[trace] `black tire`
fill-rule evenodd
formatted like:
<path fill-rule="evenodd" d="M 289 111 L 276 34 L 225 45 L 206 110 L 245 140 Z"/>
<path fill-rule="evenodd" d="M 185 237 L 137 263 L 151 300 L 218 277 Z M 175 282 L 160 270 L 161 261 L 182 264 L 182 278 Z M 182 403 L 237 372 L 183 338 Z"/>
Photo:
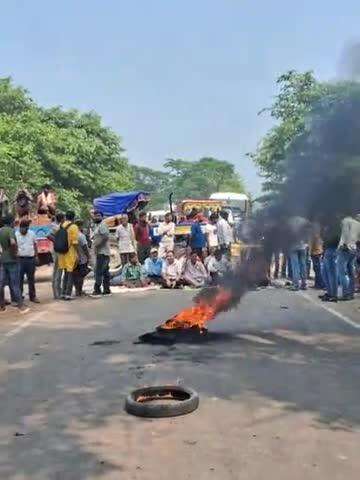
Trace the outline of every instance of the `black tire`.
<path fill-rule="evenodd" d="M 189 414 L 198 408 L 199 402 L 199 396 L 195 391 L 189 388 L 181 386 L 153 386 L 151 387 L 146 387 L 135 390 L 126 398 L 125 404 L 125 408 L 128 413 L 136 416 L 152 418 L 171 417 Z M 168 404 L 159 404 L 156 400 L 144 402 L 138 402 L 137 399 L 141 396 L 156 397 L 171 393 L 175 400 L 178 400 L 174 403 L 172 402 Z"/>

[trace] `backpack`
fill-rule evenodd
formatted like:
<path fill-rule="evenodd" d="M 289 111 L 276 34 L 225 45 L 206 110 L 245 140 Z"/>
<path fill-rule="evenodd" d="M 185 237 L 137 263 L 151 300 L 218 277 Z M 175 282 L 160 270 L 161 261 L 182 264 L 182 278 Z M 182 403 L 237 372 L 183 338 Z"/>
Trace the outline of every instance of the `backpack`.
<path fill-rule="evenodd" d="M 73 224 L 71 223 L 65 227 L 60 226 L 59 230 L 55 233 L 54 238 L 54 250 L 56 253 L 65 254 L 69 251 L 69 247 L 68 234 L 67 229 Z"/>

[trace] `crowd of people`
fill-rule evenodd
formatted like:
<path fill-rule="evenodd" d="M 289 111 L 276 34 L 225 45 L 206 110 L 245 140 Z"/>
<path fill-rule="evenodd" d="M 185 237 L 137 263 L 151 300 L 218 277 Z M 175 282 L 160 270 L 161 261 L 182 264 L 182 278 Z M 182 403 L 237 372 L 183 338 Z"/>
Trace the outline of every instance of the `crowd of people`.
<path fill-rule="evenodd" d="M 294 291 L 307 289 L 312 267 L 314 275 L 314 288 L 325 291 L 318 296 L 325 302 L 352 301 L 360 287 L 360 215 L 343 218 L 334 218 L 324 227 L 317 223 L 312 223 L 301 217 L 292 217 L 287 223 L 287 231 L 277 231 L 278 236 L 287 237 L 287 247 L 280 252 L 279 248 L 272 248 L 271 241 L 267 244 L 265 236 L 264 246 L 267 256 L 269 277 L 277 278 L 281 276 L 287 279 L 289 288 Z M 275 238 L 274 232 L 270 230 L 269 238 Z"/>
<path fill-rule="evenodd" d="M 82 221 L 76 220 L 74 212 L 69 211 L 65 214 L 58 212 L 54 216 L 49 238 L 53 244 L 53 265 L 52 286 L 54 299 L 68 301 L 85 295 L 83 288 L 84 279 L 94 269 L 94 284 L 91 296 L 96 297 L 111 295 L 111 286 L 117 285 L 129 288 L 137 288 L 155 285 L 168 289 L 188 287 L 197 288 L 216 283 L 231 268 L 230 253 L 233 240 L 232 228 L 227 221 L 227 213 L 222 211 L 220 215 L 212 214 L 208 220 L 201 214 L 196 215 L 192 224 L 189 245 L 185 248 L 175 249 L 175 224 L 170 213 L 166 214 L 163 222 L 159 223 L 154 219 L 149 223 L 146 212 L 141 212 L 135 222 L 129 223 L 129 215 L 122 215 L 115 234 L 121 261 L 121 272 L 112 279 L 110 273 L 111 235 L 108 225 L 101 212 L 95 210 L 92 214 L 93 229 L 90 240 L 85 234 Z M 27 279 L 29 300 L 34 303 L 40 303 L 36 291 L 35 275 L 38 254 L 35 234 L 30 228 L 30 221 L 26 218 L 21 219 L 17 228 L 14 227 L 15 219 L 10 213 L 3 217 L 0 232 L 0 311 L 4 313 L 9 302 L 17 307 L 22 314 L 30 309 L 24 303 L 24 280 Z M 5 286 L 9 286 L 10 300 L 5 299 Z"/>
<path fill-rule="evenodd" d="M 163 222 L 158 225 L 156 217 L 148 222 L 146 212 L 141 212 L 137 221 L 134 225 L 130 223 L 127 215 L 123 215 L 116 231 L 116 237 L 118 241 L 122 267 L 121 273 L 111 280 L 111 284 L 131 288 L 145 287 L 151 284 L 170 289 L 187 287 L 199 288 L 209 284 L 216 284 L 219 279 L 231 266 L 229 259 L 231 245 L 233 241 L 232 229 L 227 220 L 227 213 L 223 211 L 221 215 L 212 214 L 208 221 L 201 212 L 195 216 L 192 223 L 189 244 L 186 248 L 175 248 L 175 224 L 170 213 L 166 214 Z"/>
<path fill-rule="evenodd" d="M 146 213 L 142 212 L 130 222 L 127 214 L 122 215 L 115 233 L 121 264 L 121 270 L 112 278 L 110 274 L 111 244 L 114 238 L 100 210 L 92 213 L 92 231 L 91 236 L 85 234 L 83 222 L 75 218 L 75 212 L 69 211 L 65 214 L 59 212 L 55 213 L 49 237 L 53 244 L 53 265 L 52 286 L 54 299 L 68 301 L 84 296 L 84 280 L 93 269 L 94 275 L 92 297 L 109 296 L 113 285 L 133 289 L 155 285 L 165 289 L 190 288 L 201 288 L 207 285 L 217 285 L 220 279 L 234 267 L 231 257 L 231 247 L 234 241 L 233 230 L 228 221 L 226 211 L 210 214 L 207 218 L 201 212 L 193 216 L 190 235 L 185 246 L 180 247 L 175 244 L 175 224 L 170 213 L 166 214 L 163 223 L 153 218 L 149 221 Z M 265 240 L 276 237 L 270 227 L 264 235 L 264 252 L 267 264 L 268 278 L 284 276 L 292 290 L 307 289 L 311 266 L 315 277 L 314 288 L 326 290 L 320 297 L 324 301 L 352 300 L 360 283 L 360 217 L 337 220 L 323 229 L 299 217 L 289 219 L 287 247 L 281 250 Z M 6 311 L 7 304 L 11 303 L 23 313 L 29 310 L 24 301 L 24 283 L 27 279 L 29 302 L 40 303 L 36 292 L 35 275 L 38 255 L 36 237 L 30 227 L 30 220 L 23 217 L 15 230 L 13 216 L 8 214 L 3 217 L 0 233 L 0 312 Z M 5 286 L 9 287 L 10 299 L 5 299 Z"/>

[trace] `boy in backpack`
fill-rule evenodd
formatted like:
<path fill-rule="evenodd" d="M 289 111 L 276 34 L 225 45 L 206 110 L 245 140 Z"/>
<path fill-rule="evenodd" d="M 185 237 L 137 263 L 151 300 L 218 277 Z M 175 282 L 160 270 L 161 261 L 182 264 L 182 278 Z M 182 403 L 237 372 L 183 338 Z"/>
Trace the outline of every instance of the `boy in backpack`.
<path fill-rule="evenodd" d="M 55 252 L 58 253 L 58 265 L 59 269 L 64 271 L 64 278 L 61 297 L 65 300 L 71 300 L 73 287 L 73 273 L 78 261 L 78 244 L 79 230 L 77 226 L 74 222 L 75 214 L 73 211 L 68 211 L 65 217 L 65 221 L 60 227 L 56 234 L 55 233 L 54 247 Z"/>

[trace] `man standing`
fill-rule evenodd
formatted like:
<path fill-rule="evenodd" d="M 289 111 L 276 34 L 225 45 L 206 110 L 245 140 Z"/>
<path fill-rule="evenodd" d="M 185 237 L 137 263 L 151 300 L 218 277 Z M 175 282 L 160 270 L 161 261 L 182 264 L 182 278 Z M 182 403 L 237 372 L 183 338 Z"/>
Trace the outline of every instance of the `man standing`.
<path fill-rule="evenodd" d="M 116 237 L 118 241 L 120 257 L 123 268 L 129 261 L 130 253 L 136 253 L 136 243 L 134 230 L 133 225 L 129 222 L 129 218 L 127 214 L 123 214 L 121 218 L 121 223 L 118 227 L 116 231 Z"/>
<path fill-rule="evenodd" d="M 324 289 L 324 284 L 321 271 L 321 260 L 324 252 L 323 245 L 323 241 L 320 234 L 320 225 L 316 224 L 314 226 L 314 232 L 309 245 L 313 268 L 315 274 L 315 278 L 314 289 Z"/>
<path fill-rule="evenodd" d="M 211 250 L 212 249 L 216 250 L 217 249 L 219 245 L 217 233 L 217 226 L 218 216 L 214 213 L 212 213 L 209 218 L 210 222 L 205 226 L 205 232 L 207 240 L 208 252 L 209 254 Z"/>
<path fill-rule="evenodd" d="M 297 292 L 301 287 L 302 291 L 307 289 L 307 278 L 306 255 L 306 248 L 311 235 L 310 225 L 309 221 L 302 217 L 298 216 L 294 216 L 289 219 L 289 236 L 291 244 L 289 251 L 292 273 L 292 279 L 293 285 L 291 289 Z"/>
<path fill-rule="evenodd" d="M 158 231 L 159 223 L 156 217 L 152 217 L 150 223 L 150 232 L 151 242 L 153 247 L 158 247 L 160 242 L 161 238 L 158 234 Z"/>
<path fill-rule="evenodd" d="M 93 219 L 95 226 L 93 240 L 94 253 L 96 258 L 95 273 L 95 282 L 92 297 L 109 296 L 111 295 L 110 286 L 110 273 L 109 269 L 110 263 L 110 247 L 109 242 L 110 234 L 108 226 L 103 220 L 103 216 L 101 212 L 95 211 L 93 215 Z M 104 290 L 100 290 L 102 286 Z"/>
<path fill-rule="evenodd" d="M 203 214 L 199 213 L 196 217 L 194 222 L 191 227 L 190 245 L 193 253 L 194 251 L 200 259 L 203 260 L 203 251 L 206 246 L 206 238 L 205 234 L 202 229 L 202 225 L 205 221 Z"/>
<path fill-rule="evenodd" d="M 144 263 L 145 259 L 149 257 L 151 246 L 150 228 L 147 221 L 145 212 L 140 212 L 139 216 L 139 220 L 137 224 L 134 228 L 135 236 L 137 243 L 138 260 L 142 264 Z"/>
<path fill-rule="evenodd" d="M 79 230 L 74 222 L 75 214 L 73 211 L 68 211 L 65 216 L 65 222 L 60 227 L 55 236 L 55 241 L 54 246 L 55 250 L 58 254 L 58 268 L 64 271 L 64 276 L 62 292 L 62 298 L 67 301 L 72 300 L 73 280 L 73 273 L 78 261 L 78 244 Z"/>
<path fill-rule="evenodd" d="M 90 255 L 87 241 L 86 237 L 83 231 L 83 226 L 84 224 L 82 220 L 75 221 L 79 229 L 78 248 L 78 262 L 74 271 L 74 279 L 75 293 L 78 298 L 84 295 L 83 288 L 84 280 L 89 271 L 88 268 L 88 264 L 90 259 Z"/>
<path fill-rule="evenodd" d="M 0 218 L 3 218 L 9 214 L 9 201 L 4 189 L 2 188 L 0 188 Z"/>
<path fill-rule="evenodd" d="M 219 218 L 217 222 L 217 231 L 219 244 L 221 251 L 229 256 L 231 255 L 231 244 L 233 243 L 234 239 L 232 228 L 228 222 L 228 213 L 225 211 L 221 211 Z"/>
<path fill-rule="evenodd" d="M 322 232 L 323 246 L 324 252 L 321 273 L 325 285 L 326 293 L 318 297 L 325 302 L 338 302 L 338 285 L 339 281 L 338 270 L 338 252 L 337 248 L 340 240 L 340 220 L 334 215 L 323 228 Z"/>
<path fill-rule="evenodd" d="M 159 248 L 159 254 L 160 258 L 164 258 L 169 251 L 173 251 L 174 247 L 175 225 L 172 219 L 172 214 L 168 212 L 165 215 L 165 221 L 158 227 L 158 232 L 161 237 Z"/>
<path fill-rule="evenodd" d="M 3 219 L 3 226 L 0 230 L 0 248 L 1 252 L 0 267 L 0 312 L 5 312 L 6 309 L 4 293 L 5 285 L 9 285 L 11 292 L 12 290 L 13 300 L 16 302 L 19 312 L 23 314 L 28 312 L 29 308 L 23 305 L 22 296 L 20 290 L 19 267 L 17 255 L 17 246 L 15 234 L 13 227 L 14 219 L 10 214 Z"/>
<path fill-rule="evenodd" d="M 29 297 L 30 301 L 34 303 L 40 303 L 40 302 L 36 295 L 35 282 L 35 277 L 37 254 L 36 235 L 29 229 L 30 223 L 28 220 L 22 220 L 20 223 L 19 231 L 15 232 L 18 250 L 20 274 L 20 288 L 21 294 L 23 297 L 24 278 L 27 277 Z"/>
<path fill-rule="evenodd" d="M 56 206 L 56 196 L 54 192 L 49 185 L 45 185 L 40 193 L 37 197 L 37 209 L 38 213 L 45 213 L 50 216 L 55 214 Z"/>
<path fill-rule="evenodd" d="M 53 264 L 52 285 L 53 295 L 56 300 L 60 299 L 62 294 L 61 288 L 62 276 L 63 271 L 59 268 L 58 261 L 59 254 L 53 248 Z M 62 212 L 58 212 L 55 217 L 55 221 L 52 225 L 52 229 L 48 237 L 54 244 L 56 234 L 65 221 L 65 216 Z"/>
<path fill-rule="evenodd" d="M 356 247 L 357 242 L 360 240 L 360 220 L 360 215 L 356 218 L 349 216 L 344 218 L 341 225 L 341 236 L 338 249 L 338 265 L 340 281 L 342 288 L 342 300 L 346 301 L 354 299 L 355 287 L 355 269 Z"/>
<path fill-rule="evenodd" d="M 31 209 L 31 204 L 33 199 L 30 193 L 24 188 L 25 189 L 20 189 L 17 194 L 15 201 L 16 205 L 16 212 L 19 218 L 26 217 L 30 215 Z"/>

